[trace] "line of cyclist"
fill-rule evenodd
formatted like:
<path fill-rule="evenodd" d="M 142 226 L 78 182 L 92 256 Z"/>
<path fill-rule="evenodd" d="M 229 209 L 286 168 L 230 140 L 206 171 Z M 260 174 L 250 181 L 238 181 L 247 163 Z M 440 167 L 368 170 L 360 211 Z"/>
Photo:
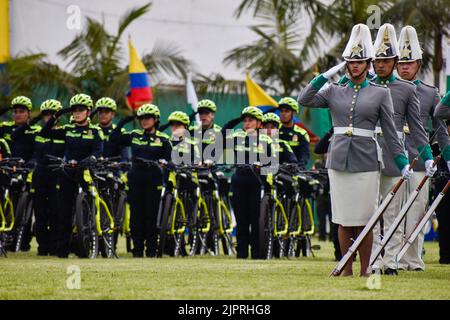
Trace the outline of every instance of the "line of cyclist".
<path fill-rule="evenodd" d="M 160 125 L 160 111 L 156 105 L 144 104 L 138 108 L 136 114 L 122 118 L 117 125 L 113 124 L 117 108 L 116 101 L 107 97 L 101 98 L 95 104 L 90 96 L 79 93 L 70 99 L 70 107 L 64 108 L 58 100 L 50 99 L 42 102 L 39 116 L 31 119 L 32 102 L 28 97 L 20 96 L 13 99 L 10 107 L 0 110 L 1 115 L 12 109 L 13 121 L 0 123 L 0 148 L 1 158 L 22 158 L 26 167 L 34 169 L 30 189 L 33 194 L 33 206 L 35 218 L 35 232 L 38 245 L 38 256 L 55 255 L 65 259 L 71 252 L 71 240 L 73 225 L 73 209 L 75 205 L 80 170 L 69 168 L 63 172 L 55 172 L 52 165 L 52 157 L 79 162 L 91 157 L 96 159 L 120 157 L 123 161 L 131 160 L 131 167 L 127 173 L 128 185 L 128 200 L 130 207 L 130 225 L 134 257 L 153 257 L 157 255 L 157 218 L 162 186 L 167 179 L 174 156 L 190 163 L 210 163 L 209 154 L 212 160 L 230 156 L 221 148 L 216 148 L 216 142 L 220 139 L 231 142 L 233 159 L 244 159 L 244 163 L 250 165 L 263 162 L 262 156 L 276 156 L 279 163 L 296 163 L 299 169 L 304 169 L 309 157 L 309 137 L 305 130 L 293 123 L 299 107 L 295 100 L 288 97 L 279 100 L 280 117 L 272 112 L 264 113 L 257 107 L 244 107 L 240 117 L 230 121 L 222 128 L 214 122 L 217 107 L 213 101 L 206 99 L 199 101 L 197 109 L 201 124 L 190 126 L 195 113 L 190 116 L 180 110 L 170 114 L 167 125 Z M 236 219 L 237 258 L 248 258 L 250 245 L 252 259 L 261 258 L 258 237 L 258 222 L 261 193 L 260 177 L 255 176 L 255 171 L 245 167 L 237 167 L 231 179 L 231 202 Z M 31 234 L 31 218 L 20 246 L 21 252 L 30 250 Z M 165 170 L 145 165 L 139 159 L 158 161 L 165 166 Z M 124 126 L 137 119 L 139 129 L 127 131 Z M 67 125 L 60 124 L 60 117 L 71 112 L 71 120 Z M 242 122 L 243 129 L 230 134 L 226 131 Z M 172 133 L 170 137 L 162 131 L 169 127 Z M 91 122 L 96 113 L 98 117 L 98 125 Z M 268 130 L 262 134 L 261 128 Z"/>

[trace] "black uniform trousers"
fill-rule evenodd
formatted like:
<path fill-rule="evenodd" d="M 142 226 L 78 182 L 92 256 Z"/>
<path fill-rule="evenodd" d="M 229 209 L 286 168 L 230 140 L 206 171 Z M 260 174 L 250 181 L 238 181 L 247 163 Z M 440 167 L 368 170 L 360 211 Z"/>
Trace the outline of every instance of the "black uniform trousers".
<path fill-rule="evenodd" d="M 57 185 L 57 175 L 52 170 L 45 166 L 38 165 L 33 173 L 32 189 L 34 190 L 33 197 L 33 206 L 35 217 L 35 232 L 38 245 L 38 255 L 56 254 L 56 239 L 57 217 L 57 201 L 58 201 L 56 185 Z"/>
<path fill-rule="evenodd" d="M 131 170 L 128 175 L 128 182 L 129 188 L 128 199 L 130 206 L 130 222 L 131 234 L 133 241 L 133 254 L 138 257 L 142 256 L 145 247 L 146 256 L 152 257 L 156 256 L 157 237 L 157 217 L 161 195 L 162 178 L 153 176 L 148 174 L 143 170 Z"/>
<path fill-rule="evenodd" d="M 261 197 L 261 186 L 259 181 L 254 175 L 244 175 L 234 174 L 231 181 L 231 186 L 232 196 L 231 201 L 236 218 L 237 258 L 248 258 L 249 252 L 249 244 L 251 247 L 251 255 L 252 259 L 259 259 L 259 239 L 258 235 Z"/>
<path fill-rule="evenodd" d="M 56 252 L 58 257 L 67 257 L 70 252 L 70 248 L 74 215 L 75 202 L 78 194 L 79 182 L 81 180 L 82 174 L 81 170 L 73 169 L 75 170 L 65 169 L 65 172 L 59 172 L 58 179 L 59 189 L 57 193 L 58 199 L 58 205 L 57 226 L 56 235 L 57 239 L 56 244 Z"/>

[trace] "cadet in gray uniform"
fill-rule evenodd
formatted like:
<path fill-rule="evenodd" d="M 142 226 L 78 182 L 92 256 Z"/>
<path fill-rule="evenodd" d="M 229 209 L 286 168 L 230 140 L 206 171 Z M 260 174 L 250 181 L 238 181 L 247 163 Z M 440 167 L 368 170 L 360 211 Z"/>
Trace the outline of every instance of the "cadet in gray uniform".
<path fill-rule="evenodd" d="M 390 24 L 384 24 L 379 29 L 374 46 L 375 51 L 374 68 L 377 75 L 374 81 L 390 90 L 394 109 L 394 121 L 398 137 L 404 142 L 403 126 L 407 123 L 410 131 L 410 137 L 419 151 L 427 169 L 427 174 L 432 175 L 435 171 L 433 164 L 431 149 L 428 143 L 428 138 L 422 123 L 420 116 L 419 101 L 416 92 L 416 87 L 413 83 L 397 78 L 393 73 L 397 63 L 399 55 L 398 45 L 394 27 Z M 401 174 L 394 161 L 386 139 L 384 130 L 378 129 L 378 139 L 383 152 L 383 161 L 385 167 L 382 171 L 380 182 L 380 196 L 385 197 L 397 182 Z M 384 266 L 384 273 L 390 275 L 397 275 L 396 255 L 401 248 L 403 233 L 403 224 L 401 224 L 385 248 L 384 257 L 379 257 L 373 266 L 373 270 L 381 270 Z M 383 221 L 384 233 L 388 230 L 397 215 L 400 211 L 403 198 L 401 195 L 404 191 L 405 184 L 383 214 Z M 374 241 L 373 250 L 377 248 L 381 241 L 381 235 L 379 223 L 374 229 Z"/>
<path fill-rule="evenodd" d="M 436 132 L 437 141 L 446 161 L 450 160 L 450 154 L 449 137 L 445 123 L 441 120 L 433 117 L 434 110 L 440 99 L 437 88 L 433 86 L 426 84 L 417 78 L 417 73 L 421 70 L 422 52 L 416 31 L 412 26 L 406 26 L 401 31 L 399 39 L 399 43 L 400 55 L 397 67 L 397 72 L 401 78 L 413 82 L 416 86 L 417 95 L 420 103 L 420 115 L 422 123 L 427 131 L 429 120 L 431 119 L 433 128 Z M 429 185 L 428 180 L 406 216 L 405 235 L 407 236 L 411 233 L 424 214 L 428 203 Z M 421 256 L 424 238 L 424 231 L 416 239 L 399 263 L 399 268 L 409 270 L 422 271 L 426 268 Z M 409 193 L 416 189 L 420 182 L 425 176 L 425 165 L 422 159 L 419 158 L 414 168 L 414 174 L 408 182 L 407 187 Z M 408 127 L 405 127 L 406 146 L 408 153 L 408 157 L 412 159 L 417 157 L 419 153 L 411 136 Z"/>
<path fill-rule="evenodd" d="M 412 174 L 401 142 L 397 135 L 394 124 L 392 100 L 388 89 L 367 81 L 367 75 L 373 55 L 373 48 L 370 32 L 367 26 L 363 24 L 359 24 L 353 27 L 350 39 L 343 54 L 344 62 L 317 77 L 302 90 L 298 99 L 300 104 L 306 107 L 321 108 L 329 107 L 332 119 L 334 133 L 331 139 L 326 166 L 329 172 L 333 222 L 339 225 L 338 235 L 342 254 L 346 253 L 348 249 L 374 213 L 378 205 L 379 183 L 379 171 L 381 167 L 381 154 L 375 136 L 375 126 L 380 123 L 389 147 L 397 165 L 404 173 L 406 180 Z M 362 243 L 359 249 L 361 264 L 361 276 L 367 276 L 368 267 L 372 244 L 371 232 Z M 345 84 L 334 83 L 321 90 L 327 80 L 338 72 L 345 64 L 351 80 Z M 352 275 L 352 264 L 349 262 L 341 274 L 345 276 Z"/>

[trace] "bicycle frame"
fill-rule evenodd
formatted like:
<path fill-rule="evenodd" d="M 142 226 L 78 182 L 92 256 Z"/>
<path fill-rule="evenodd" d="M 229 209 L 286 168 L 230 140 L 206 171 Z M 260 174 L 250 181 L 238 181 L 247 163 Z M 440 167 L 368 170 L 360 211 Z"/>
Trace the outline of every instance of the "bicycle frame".
<path fill-rule="evenodd" d="M 101 197 L 99 193 L 89 170 L 90 169 L 83 169 L 83 179 L 88 185 L 88 189 L 91 196 L 94 201 L 96 227 L 99 236 L 103 236 L 103 232 L 100 220 L 101 216 L 101 206 L 103 207 L 109 220 L 109 227 L 107 231 L 108 234 L 112 234 L 114 231 L 114 219 L 105 201 Z M 80 186 L 80 192 L 84 189 Z"/>

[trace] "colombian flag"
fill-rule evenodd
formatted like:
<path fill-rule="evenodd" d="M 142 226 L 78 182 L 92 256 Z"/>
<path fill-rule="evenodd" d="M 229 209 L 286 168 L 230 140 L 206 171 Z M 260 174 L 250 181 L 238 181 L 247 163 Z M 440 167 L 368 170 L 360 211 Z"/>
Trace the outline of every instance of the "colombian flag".
<path fill-rule="evenodd" d="M 278 108 L 278 103 L 269 95 L 257 84 L 251 79 L 248 73 L 246 75 L 246 86 L 249 103 L 250 106 L 255 106 L 259 108 L 264 112 L 274 108 L 274 107 Z M 311 142 L 315 143 L 318 140 L 316 135 L 310 130 L 303 125 L 297 117 L 294 117 L 294 121 L 296 125 L 306 130 L 310 136 Z M 278 109 L 275 113 L 279 114 Z"/>
<path fill-rule="evenodd" d="M 246 75 L 246 86 L 249 103 L 250 106 L 255 106 L 259 108 L 264 112 L 278 106 L 277 102 L 270 96 L 257 84 L 251 79 L 248 73 Z"/>
<path fill-rule="evenodd" d="M 148 74 L 146 69 L 139 57 L 136 50 L 129 40 L 129 68 L 130 90 L 127 95 L 127 99 L 129 107 L 134 110 L 144 103 L 150 103 L 152 100 L 152 90 L 149 83 Z"/>

